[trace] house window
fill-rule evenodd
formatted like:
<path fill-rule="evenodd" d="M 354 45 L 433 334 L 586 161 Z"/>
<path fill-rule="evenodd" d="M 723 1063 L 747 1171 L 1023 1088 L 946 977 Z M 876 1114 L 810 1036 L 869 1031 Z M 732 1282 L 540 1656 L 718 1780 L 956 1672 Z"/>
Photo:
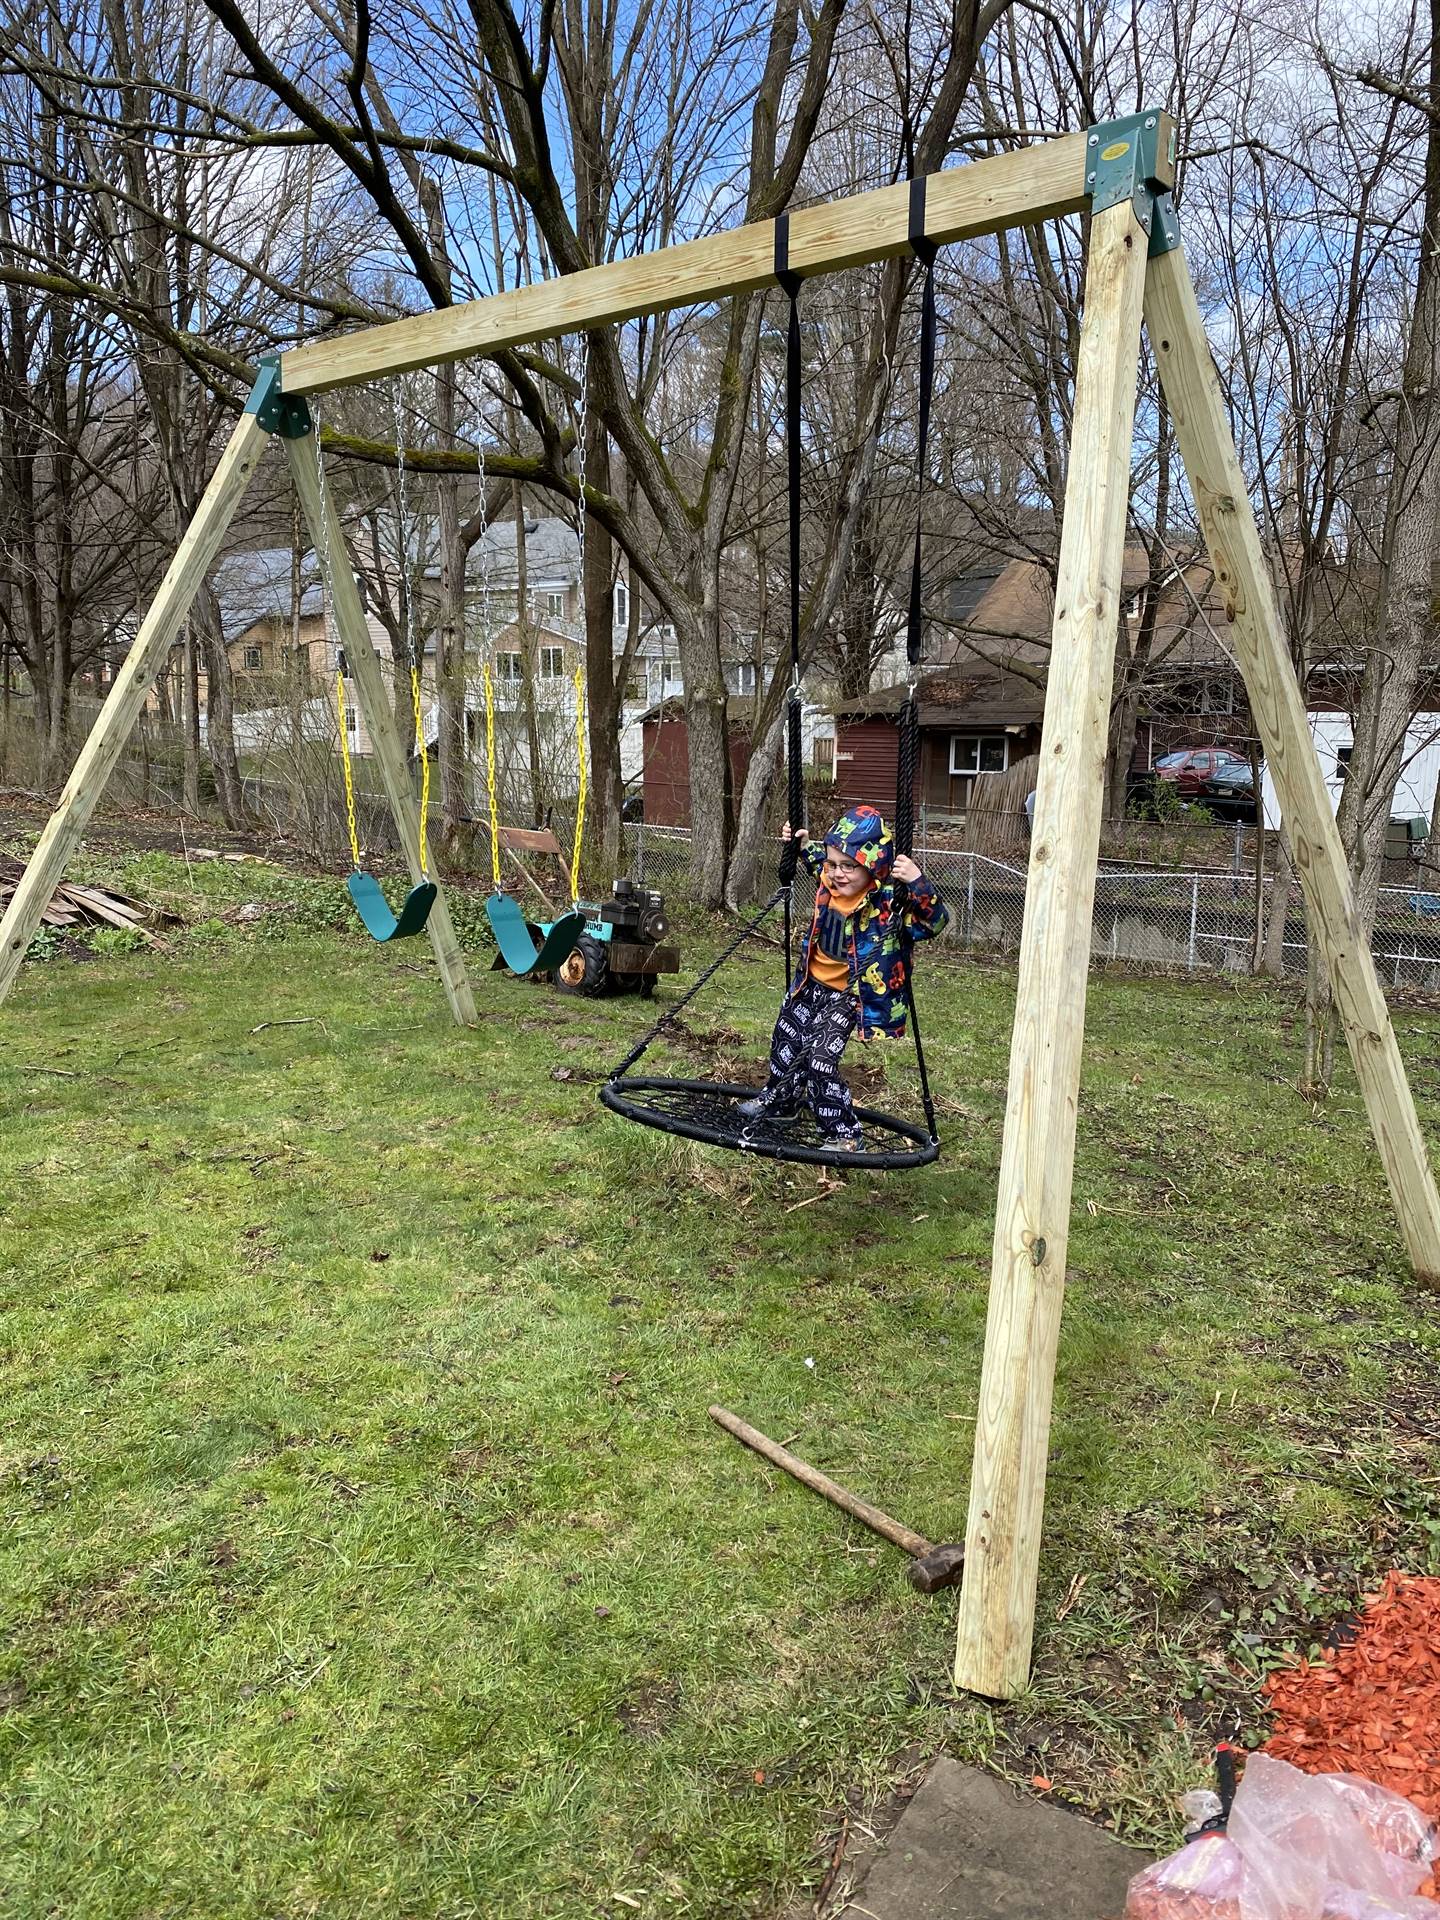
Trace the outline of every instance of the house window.
<path fill-rule="evenodd" d="M 958 734 L 951 736 L 950 751 L 950 772 L 952 776 L 973 775 L 979 773 L 1004 771 L 1008 763 L 1008 740 L 1006 735 L 970 735 Z"/>
<path fill-rule="evenodd" d="M 542 678 L 553 678 L 562 677 L 564 670 L 564 650 L 559 646 L 547 645 L 540 648 L 540 671 Z"/>
<path fill-rule="evenodd" d="M 756 669 L 753 662 L 733 662 L 726 667 L 726 680 L 729 691 L 739 696 L 753 695 L 756 690 Z"/>
<path fill-rule="evenodd" d="M 349 677 L 349 671 L 347 657 L 344 649 L 337 646 L 335 650 L 335 671 L 343 677 Z"/>
<path fill-rule="evenodd" d="M 648 687 L 643 669 L 636 669 L 631 671 L 625 685 L 624 696 L 628 702 L 643 703 L 648 700 Z"/>
<path fill-rule="evenodd" d="M 345 715 L 347 735 L 354 737 L 358 734 L 358 715 L 354 708 L 347 706 Z"/>
<path fill-rule="evenodd" d="M 518 684 L 522 678 L 522 655 L 518 652 L 501 652 L 495 656 L 495 676 L 501 683 Z"/>
<path fill-rule="evenodd" d="M 1336 778 L 1343 781 L 1348 775 L 1354 750 L 1353 744 L 1337 747 L 1335 756 L 1336 760 Z"/>
<path fill-rule="evenodd" d="M 246 646 L 243 653 L 243 662 L 244 670 L 253 672 L 261 670 L 262 660 L 262 652 L 260 646 Z"/>
<path fill-rule="evenodd" d="M 621 580 L 616 582 L 613 600 L 613 622 L 616 627 L 623 628 L 628 627 L 629 615 L 629 590 L 626 582 Z"/>
<path fill-rule="evenodd" d="M 564 617 L 566 609 L 565 605 L 566 597 L 564 591 L 548 590 L 545 596 L 545 610 L 548 617 Z"/>
<path fill-rule="evenodd" d="M 661 698 L 673 694 L 677 695 L 683 691 L 683 684 L 679 663 L 674 661 L 665 660 L 652 664 Z"/>

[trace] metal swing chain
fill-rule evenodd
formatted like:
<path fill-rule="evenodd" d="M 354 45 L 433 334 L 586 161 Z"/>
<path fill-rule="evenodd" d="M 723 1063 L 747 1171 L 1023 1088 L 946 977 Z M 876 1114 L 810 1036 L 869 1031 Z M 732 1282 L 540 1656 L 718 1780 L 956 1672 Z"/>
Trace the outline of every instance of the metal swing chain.
<path fill-rule="evenodd" d="M 352 856 L 352 869 L 359 871 L 361 864 L 351 761 L 348 740 L 348 721 L 338 615 L 331 583 L 333 563 L 330 535 L 331 506 L 323 453 L 321 419 L 318 405 L 311 404 L 313 435 L 316 455 L 322 578 L 322 598 L 328 600 L 337 639 L 335 694 L 338 731 L 344 783 L 346 821 Z"/>
<path fill-rule="evenodd" d="M 399 557 L 404 598 L 403 632 L 409 666 L 416 749 L 421 769 L 421 792 L 418 838 L 419 863 L 422 879 L 428 879 L 427 837 L 430 782 L 430 765 L 424 734 L 420 679 L 416 648 L 414 612 L 414 580 L 409 563 L 408 536 L 409 520 L 407 500 L 406 468 L 400 391 L 398 383 L 392 391 L 397 467 Z M 417 540 L 417 561 L 421 557 Z"/>

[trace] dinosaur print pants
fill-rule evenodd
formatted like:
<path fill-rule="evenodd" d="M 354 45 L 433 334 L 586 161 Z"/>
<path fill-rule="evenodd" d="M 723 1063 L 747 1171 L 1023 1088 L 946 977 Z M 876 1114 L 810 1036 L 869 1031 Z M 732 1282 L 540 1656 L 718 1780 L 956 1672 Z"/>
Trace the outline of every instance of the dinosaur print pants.
<path fill-rule="evenodd" d="M 808 1106 L 823 1133 L 839 1142 L 859 1142 L 860 1134 L 849 1091 L 839 1071 L 839 1063 L 856 1023 L 856 1008 L 851 996 L 809 978 L 798 993 L 783 1003 L 772 1036 L 768 1080 L 762 1096 L 768 1111 L 780 1115 Z"/>

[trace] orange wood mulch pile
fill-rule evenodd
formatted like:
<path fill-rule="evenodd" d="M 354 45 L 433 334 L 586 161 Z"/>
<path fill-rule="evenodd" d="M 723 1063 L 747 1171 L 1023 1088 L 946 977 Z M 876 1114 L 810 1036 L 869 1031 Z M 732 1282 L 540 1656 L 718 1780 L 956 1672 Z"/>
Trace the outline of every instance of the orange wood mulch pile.
<path fill-rule="evenodd" d="M 1304 1770 L 1358 1773 L 1406 1797 L 1433 1820 L 1440 1821 L 1440 1579 L 1391 1572 L 1379 1592 L 1365 1607 L 1355 1637 L 1319 1663 L 1302 1662 L 1265 1682 L 1277 1727 L 1264 1750 Z M 1440 1900 L 1440 1876 L 1432 1876 L 1419 1891 Z"/>

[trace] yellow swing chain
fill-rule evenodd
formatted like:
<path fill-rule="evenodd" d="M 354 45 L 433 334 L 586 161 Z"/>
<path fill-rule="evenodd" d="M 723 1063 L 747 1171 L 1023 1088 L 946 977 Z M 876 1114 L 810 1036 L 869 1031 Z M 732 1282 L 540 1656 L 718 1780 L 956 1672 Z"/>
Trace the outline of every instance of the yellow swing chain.
<path fill-rule="evenodd" d="M 344 672 L 341 663 L 344 659 L 343 648 L 337 646 L 337 664 L 335 688 L 338 735 L 344 779 L 346 821 L 354 871 L 361 868 L 361 852 L 358 837 L 351 759 L 348 742 L 348 722 Z M 335 614 L 331 586 L 333 562 L 330 537 L 331 508 L 323 453 L 319 410 L 317 405 L 312 411 L 319 503 L 319 515 L 322 603 L 328 598 L 338 635 L 338 618 Z"/>
<path fill-rule="evenodd" d="M 427 834 L 431 772 L 428 751 L 424 733 L 420 679 L 414 660 L 412 647 L 410 674 L 416 745 L 421 769 L 421 793 L 418 832 L 419 861 L 422 877 L 428 879 L 428 853 Z"/>
<path fill-rule="evenodd" d="M 477 407 L 476 447 L 478 480 L 478 506 L 481 528 L 478 544 L 481 560 L 482 679 L 484 692 L 487 802 L 493 890 L 497 895 L 503 891 L 500 852 L 495 731 L 495 695 L 492 665 L 494 651 L 488 523 L 486 498 L 487 478 L 485 459 L 483 412 Z"/>
<path fill-rule="evenodd" d="M 482 665 L 485 706 L 486 772 L 492 867 L 493 889 L 497 894 L 502 890 L 497 801 L 497 781 L 495 735 L 495 698 L 491 664 L 487 657 Z"/>
<path fill-rule="evenodd" d="M 346 819 L 354 869 L 358 872 L 361 866 L 361 853 L 358 838 L 351 760 L 348 742 L 348 723 L 343 670 L 336 668 L 336 703 L 338 730 L 344 780 Z"/>
<path fill-rule="evenodd" d="M 430 764 L 424 732 L 418 652 L 414 615 L 415 582 L 410 575 L 409 526 L 403 418 L 400 389 L 398 383 L 391 388 L 397 460 L 398 556 L 405 596 L 403 628 L 410 675 L 415 740 L 421 771 L 421 793 L 418 826 L 418 855 L 421 878 L 428 881 L 428 819 L 430 784 Z"/>
<path fill-rule="evenodd" d="M 578 770 L 578 794 L 571 867 L 572 883 L 572 908 L 578 904 L 580 869 L 588 788 L 588 766 L 586 750 L 586 717 L 584 667 L 583 662 L 578 662 L 573 675 L 576 709 L 576 739 Z"/>
<path fill-rule="evenodd" d="M 586 597 L 587 467 L 589 406 L 589 336 L 583 332 L 580 336 L 580 389 L 578 414 L 576 527 L 578 550 L 578 569 L 582 636 L 588 635 Z M 586 744 L 585 659 L 583 648 L 586 643 L 582 637 L 582 652 L 573 674 L 576 716 L 577 785 L 577 805 L 571 865 L 572 909 L 579 905 L 580 872 L 588 785 Z"/>

